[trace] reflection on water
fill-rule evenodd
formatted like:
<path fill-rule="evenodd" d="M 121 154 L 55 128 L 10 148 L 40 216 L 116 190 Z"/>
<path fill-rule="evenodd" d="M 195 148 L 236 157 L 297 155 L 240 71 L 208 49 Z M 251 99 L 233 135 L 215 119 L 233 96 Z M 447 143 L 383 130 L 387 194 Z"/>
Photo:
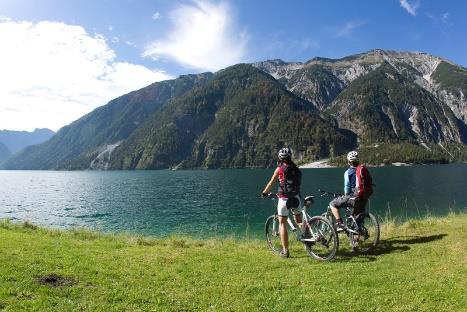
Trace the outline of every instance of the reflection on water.
<path fill-rule="evenodd" d="M 38 224 L 56 227 L 67 227 L 82 226 L 108 231 L 132 232 L 146 234 L 165 235 L 175 232 L 188 233 L 194 236 L 242 235 L 257 235 L 262 233 L 264 221 L 274 210 L 271 201 L 260 199 L 258 195 L 272 174 L 272 169 L 236 170 L 184 171 L 115 171 L 109 172 L 87 171 L 0 171 L 0 217 L 15 220 L 28 220 Z M 467 202 L 465 187 L 467 183 L 467 165 L 463 164 L 404 167 L 370 168 L 375 185 L 375 192 L 371 200 L 370 209 L 381 217 L 389 213 L 401 219 L 429 214 L 442 215 L 452 211 L 466 210 Z M 318 214 L 325 210 L 328 199 L 319 197 L 316 190 L 320 188 L 332 191 L 342 192 L 344 168 L 327 169 L 303 169 L 302 195 L 317 195 L 312 214 Z"/>

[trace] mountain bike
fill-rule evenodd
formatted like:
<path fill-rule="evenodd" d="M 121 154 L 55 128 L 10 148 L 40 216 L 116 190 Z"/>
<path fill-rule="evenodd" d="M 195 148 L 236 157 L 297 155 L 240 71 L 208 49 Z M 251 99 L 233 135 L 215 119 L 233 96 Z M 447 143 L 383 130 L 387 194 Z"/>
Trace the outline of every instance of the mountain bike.
<path fill-rule="evenodd" d="M 288 228 L 295 234 L 297 240 L 303 243 L 306 251 L 309 256 L 321 261 L 329 261 L 333 259 L 338 248 L 338 240 L 336 231 L 332 224 L 327 219 L 320 216 L 309 217 L 307 211 L 313 203 L 313 196 L 308 196 L 304 198 L 304 204 L 301 210 L 302 223 L 298 224 L 288 216 L 287 221 Z M 279 219 L 277 213 L 268 218 L 265 224 L 265 233 L 268 246 L 274 253 L 279 254 L 282 248 L 281 243 L 279 229 Z M 270 193 L 266 196 L 273 200 L 273 206 L 277 199 L 277 194 Z"/>
<path fill-rule="evenodd" d="M 362 253 L 369 253 L 376 247 L 379 242 L 380 234 L 380 226 L 378 220 L 373 214 L 366 212 L 361 213 L 356 216 L 353 213 L 353 208 L 350 206 L 346 206 L 345 208 L 344 226 L 343 232 L 346 233 L 349 238 L 352 251 L 358 251 Z M 329 221 L 337 231 L 336 226 L 336 220 L 331 210 L 331 206 L 328 206 L 327 211 L 321 215 Z M 343 194 L 324 191 L 319 189 L 318 191 L 324 196 L 335 198 L 343 195 Z"/>

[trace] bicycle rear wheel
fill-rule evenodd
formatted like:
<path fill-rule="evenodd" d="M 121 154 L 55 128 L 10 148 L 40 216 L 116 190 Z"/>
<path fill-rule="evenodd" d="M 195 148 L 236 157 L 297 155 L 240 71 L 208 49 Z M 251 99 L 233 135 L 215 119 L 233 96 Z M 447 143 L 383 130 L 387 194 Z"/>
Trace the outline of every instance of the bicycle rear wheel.
<path fill-rule="evenodd" d="M 377 245 L 379 243 L 380 231 L 379 223 L 374 215 L 370 213 L 360 213 L 355 219 L 356 223 L 353 228 L 360 234 L 350 233 L 349 237 L 351 242 L 352 248 L 362 253 L 368 253 L 372 251 Z"/>
<path fill-rule="evenodd" d="M 274 253 L 279 254 L 282 249 L 282 248 L 279 229 L 279 220 L 277 215 L 271 215 L 267 220 L 265 224 L 265 230 L 266 240 L 269 247 Z"/>
<path fill-rule="evenodd" d="M 304 222 L 303 237 L 302 241 L 305 245 L 305 248 L 309 256 L 321 261 L 329 261 L 333 259 L 338 248 L 339 243 L 335 229 L 327 219 L 320 216 L 316 216 L 309 219 L 308 223 Z"/>

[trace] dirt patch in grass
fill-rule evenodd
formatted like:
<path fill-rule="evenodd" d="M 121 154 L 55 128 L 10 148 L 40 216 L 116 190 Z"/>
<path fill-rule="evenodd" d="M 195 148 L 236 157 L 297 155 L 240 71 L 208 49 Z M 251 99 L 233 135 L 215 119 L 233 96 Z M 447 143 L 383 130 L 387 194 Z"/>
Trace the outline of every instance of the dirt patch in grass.
<path fill-rule="evenodd" d="M 77 280 L 72 277 L 68 277 L 59 275 L 54 273 L 46 275 L 36 277 L 36 280 L 39 284 L 48 286 L 52 287 L 67 286 L 71 286 L 77 283 Z"/>

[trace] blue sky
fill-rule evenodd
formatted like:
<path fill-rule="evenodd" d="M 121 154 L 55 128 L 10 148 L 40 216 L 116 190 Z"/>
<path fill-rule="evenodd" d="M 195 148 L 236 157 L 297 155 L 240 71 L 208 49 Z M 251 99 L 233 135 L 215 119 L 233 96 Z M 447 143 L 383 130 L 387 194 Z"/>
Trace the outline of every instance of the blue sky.
<path fill-rule="evenodd" d="M 336 58 L 377 48 L 395 50 L 420 51 L 439 56 L 466 67 L 467 63 L 467 22 L 465 18 L 467 11 L 467 1 L 405 0 L 363 1 L 251 1 L 246 0 L 228 1 L 201 0 L 197 1 L 141 0 L 66 0 L 0 0 L 0 40 L 7 51 L 0 51 L 0 67 L 9 69 L 0 74 L 0 83 L 9 86 L 0 92 L 0 129 L 32 130 L 37 127 L 48 127 L 55 130 L 115 97 L 155 81 L 172 78 L 182 74 L 217 70 L 236 63 L 278 58 L 288 61 L 305 61 L 316 56 Z"/>

